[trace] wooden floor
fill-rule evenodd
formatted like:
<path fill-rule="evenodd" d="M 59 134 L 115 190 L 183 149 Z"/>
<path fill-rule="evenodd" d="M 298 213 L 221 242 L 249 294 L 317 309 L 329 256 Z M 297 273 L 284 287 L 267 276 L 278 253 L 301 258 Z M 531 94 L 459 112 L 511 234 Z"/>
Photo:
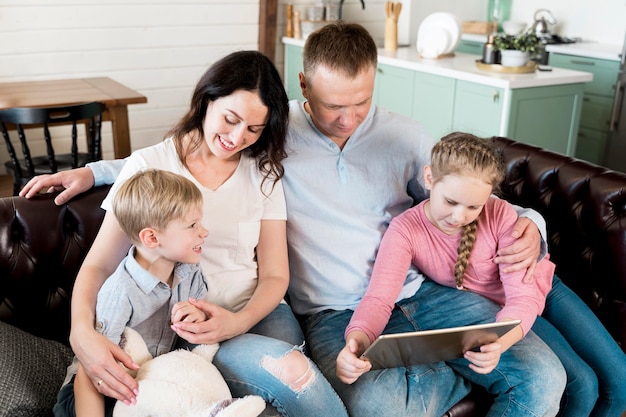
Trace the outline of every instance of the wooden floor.
<path fill-rule="evenodd" d="M 5 197 L 14 195 L 13 194 L 13 180 L 12 176 L 8 175 L 0 175 L 0 197 Z"/>

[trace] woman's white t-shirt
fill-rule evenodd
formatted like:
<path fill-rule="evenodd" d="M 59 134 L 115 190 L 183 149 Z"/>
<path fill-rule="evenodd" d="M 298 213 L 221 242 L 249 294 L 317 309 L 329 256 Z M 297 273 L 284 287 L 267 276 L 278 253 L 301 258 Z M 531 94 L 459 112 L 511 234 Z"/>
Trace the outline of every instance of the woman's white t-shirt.
<path fill-rule="evenodd" d="M 138 171 L 148 169 L 161 169 L 176 173 L 190 179 L 201 190 L 204 199 L 203 210 L 203 224 L 208 231 L 201 257 L 201 268 L 207 280 L 208 289 L 207 300 L 231 311 L 238 311 L 247 303 L 256 288 L 257 276 L 256 248 L 259 238 L 261 220 L 286 220 L 286 207 L 281 180 L 276 182 L 274 188 L 269 180 L 263 184 L 264 195 L 261 189 L 262 176 L 257 168 L 255 160 L 242 154 L 238 167 L 230 178 L 214 191 L 201 185 L 182 164 L 179 160 L 171 137 L 156 145 L 138 150 L 132 153 L 103 203 L 101 208 L 111 211 L 113 197 L 121 184 Z"/>

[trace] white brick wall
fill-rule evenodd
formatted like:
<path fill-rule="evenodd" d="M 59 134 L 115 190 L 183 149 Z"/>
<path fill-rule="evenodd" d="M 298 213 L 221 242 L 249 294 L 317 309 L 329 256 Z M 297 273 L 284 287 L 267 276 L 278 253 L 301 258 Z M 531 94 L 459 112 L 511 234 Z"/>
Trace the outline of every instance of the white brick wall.
<path fill-rule="evenodd" d="M 140 92 L 148 98 L 148 104 L 129 105 L 132 150 L 158 143 L 167 130 L 186 110 L 191 92 L 201 74 L 216 59 L 234 50 L 258 48 L 259 0 L 0 0 L 0 82 L 49 79 L 108 76 Z M 103 146 L 105 159 L 113 157 L 109 122 L 103 125 Z M 0 149 L 0 173 L 4 172 L 3 164 L 8 158 L 3 140 Z"/>

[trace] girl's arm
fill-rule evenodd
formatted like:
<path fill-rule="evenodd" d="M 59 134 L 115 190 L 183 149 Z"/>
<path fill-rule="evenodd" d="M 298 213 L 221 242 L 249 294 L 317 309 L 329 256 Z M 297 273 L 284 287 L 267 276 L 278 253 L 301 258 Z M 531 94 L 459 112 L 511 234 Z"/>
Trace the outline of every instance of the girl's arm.
<path fill-rule="evenodd" d="M 130 246 L 130 242 L 119 226 L 112 212 L 107 212 L 96 238 L 81 267 L 75 282 L 71 302 L 71 329 L 70 340 L 72 348 L 82 365 L 88 378 L 95 384 L 102 379 L 102 384 L 96 387 L 100 393 L 120 400 L 134 402 L 137 383 L 116 361 L 120 361 L 130 369 L 138 369 L 137 365 L 133 363 L 131 358 L 116 345 L 95 330 L 94 325 L 97 293 L 104 282 L 113 272 L 127 253 Z"/>

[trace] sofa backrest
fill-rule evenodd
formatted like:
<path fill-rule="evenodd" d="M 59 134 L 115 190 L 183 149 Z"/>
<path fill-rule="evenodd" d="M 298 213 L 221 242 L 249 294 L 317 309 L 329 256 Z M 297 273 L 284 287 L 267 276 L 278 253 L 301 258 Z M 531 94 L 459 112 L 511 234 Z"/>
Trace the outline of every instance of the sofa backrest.
<path fill-rule="evenodd" d="M 598 166 L 528 145 L 497 137 L 493 139 L 503 152 L 506 163 L 507 176 L 503 186 L 503 197 L 514 204 L 535 209 L 543 215 L 547 222 L 551 258 L 557 265 L 556 274 L 588 304 L 626 352 L 626 175 Z"/>

